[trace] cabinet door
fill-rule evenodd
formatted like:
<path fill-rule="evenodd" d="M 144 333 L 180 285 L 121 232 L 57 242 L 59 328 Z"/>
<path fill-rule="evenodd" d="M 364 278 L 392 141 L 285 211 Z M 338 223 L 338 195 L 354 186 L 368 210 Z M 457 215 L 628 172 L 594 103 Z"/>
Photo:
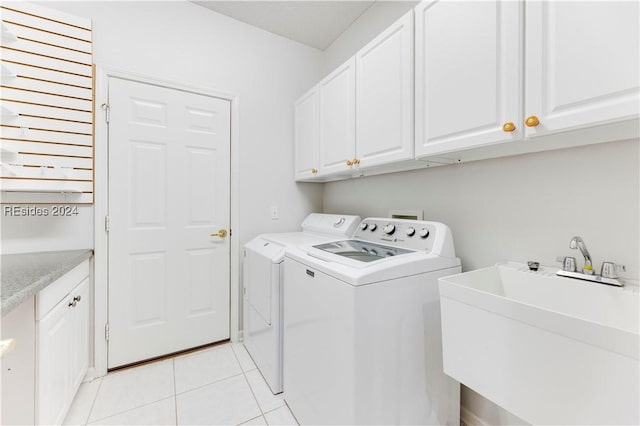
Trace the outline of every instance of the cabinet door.
<path fill-rule="evenodd" d="M 526 3 L 526 50 L 525 117 L 536 116 L 539 122 L 538 126 L 526 127 L 526 136 L 540 135 L 572 128 L 586 127 L 594 124 L 618 121 L 639 115 L 639 63 L 640 41 L 638 19 L 640 2 L 634 1 L 615 2 L 611 1 L 577 2 L 561 1 L 555 2 L 531 1 Z"/>
<path fill-rule="evenodd" d="M 373 166 L 411 159 L 414 153 L 413 108 L 413 11 L 410 11 L 363 48 L 356 55 L 356 156 L 360 161 L 360 167 L 364 169 Z"/>
<path fill-rule="evenodd" d="M 318 167 L 317 161 L 318 137 L 318 87 L 316 86 L 300 98 L 295 104 L 295 174 L 296 180 L 302 180 L 312 178 L 316 176 Z"/>
<path fill-rule="evenodd" d="M 350 171 L 351 165 L 346 162 L 351 162 L 355 156 L 355 57 L 350 60 L 335 70 L 319 83 L 319 148 L 320 174 L 323 175 Z"/>
<path fill-rule="evenodd" d="M 74 289 L 71 293 L 72 300 L 75 300 L 76 306 L 70 310 L 72 328 L 71 347 L 72 352 L 70 361 L 71 365 L 70 370 L 71 376 L 70 380 L 71 386 L 71 390 L 70 403 L 73 398 L 88 369 L 89 353 L 89 338 L 90 312 L 89 289 L 89 278 L 86 278 L 83 282 Z"/>
<path fill-rule="evenodd" d="M 514 1 L 444 1 L 422 2 L 415 8 L 416 28 L 416 157 L 436 154 L 519 139 L 523 136 L 521 121 L 522 41 L 522 3 Z"/>
<path fill-rule="evenodd" d="M 70 297 L 66 297 L 59 303 L 38 322 L 37 371 L 37 424 L 47 425 L 61 424 L 68 408 L 70 401 L 68 401 L 71 385 L 70 362 L 72 355 L 73 329 L 70 312 L 73 308 L 69 306 Z"/>
<path fill-rule="evenodd" d="M 35 382 L 36 352 L 35 305 L 34 297 L 30 297 L 10 312 L 5 314 L 0 321 L 0 334 L 3 339 L 14 338 L 16 344 L 13 350 L 3 355 L 0 364 L 1 375 L 0 380 L 1 385 L 0 398 L 0 425 L 22 425 L 35 424 Z"/>

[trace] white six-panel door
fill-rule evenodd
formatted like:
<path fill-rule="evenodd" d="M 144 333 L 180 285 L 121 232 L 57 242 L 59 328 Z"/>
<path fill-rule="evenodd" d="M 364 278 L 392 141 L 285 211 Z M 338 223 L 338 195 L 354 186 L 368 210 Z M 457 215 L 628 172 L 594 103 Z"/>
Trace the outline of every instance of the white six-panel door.
<path fill-rule="evenodd" d="M 225 100 L 163 87 L 115 78 L 109 79 L 109 102 L 111 114 L 109 128 L 109 319 L 108 368 L 124 365 L 229 338 L 229 239 L 210 235 L 229 227 L 230 203 L 230 103 Z"/>

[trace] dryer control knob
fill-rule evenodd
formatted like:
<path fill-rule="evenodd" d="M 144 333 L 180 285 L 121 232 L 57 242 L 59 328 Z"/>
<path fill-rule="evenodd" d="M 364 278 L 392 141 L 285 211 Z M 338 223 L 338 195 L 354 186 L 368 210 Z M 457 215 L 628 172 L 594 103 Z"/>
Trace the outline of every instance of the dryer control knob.
<path fill-rule="evenodd" d="M 377 229 L 377 225 L 374 223 L 375 224 L 371 224 L 371 226 L 369 228 L 371 232 L 373 232 Z"/>
<path fill-rule="evenodd" d="M 365 222 L 364 222 L 360 224 L 360 229 L 362 230 L 366 230 L 368 226 L 369 225 Z"/>
<path fill-rule="evenodd" d="M 386 234 L 391 235 L 395 232 L 395 225 L 391 224 L 387 224 L 384 228 L 383 230 Z"/>
<path fill-rule="evenodd" d="M 410 237 L 414 235 L 415 235 L 415 228 L 411 227 L 410 227 L 406 229 L 406 235 Z"/>
<path fill-rule="evenodd" d="M 422 228 L 419 233 L 420 237 L 424 239 L 425 238 L 427 238 L 430 234 L 429 230 L 426 228 Z"/>

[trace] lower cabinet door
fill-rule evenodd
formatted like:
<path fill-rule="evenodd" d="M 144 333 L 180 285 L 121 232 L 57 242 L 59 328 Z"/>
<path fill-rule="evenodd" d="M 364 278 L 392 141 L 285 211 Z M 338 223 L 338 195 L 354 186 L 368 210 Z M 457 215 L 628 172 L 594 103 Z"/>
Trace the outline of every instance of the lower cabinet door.
<path fill-rule="evenodd" d="M 37 408 L 36 423 L 43 425 L 50 425 L 61 424 L 68 408 L 68 397 L 71 387 L 70 360 L 72 356 L 72 335 L 73 331 L 71 311 L 67 297 L 59 303 L 38 322 L 37 375 L 37 396 L 36 400 Z"/>
<path fill-rule="evenodd" d="M 71 373 L 71 390 L 70 401 L 74 398 L 75 394 L 87 371 L 89 358 L 89 328 L 90 320 L 89 316 L 90 312 L 89 295 L 89 278 L 87 278 L 71 292 L 72 302 L 76 303 L 70 312 L 73 331 L 71 339 L 71 348 L 72 352 L 70 373 Z"/>
<path fill-rule="evenodd" d="M 36 422 L 41 425 L 57 425 L 62 424 L 77 391 L 88 369 L 90 309 L 89 298 L 89 278 L 86 278 L 37 323 L 37 396 L 36 403 L 37 409 Z"/>

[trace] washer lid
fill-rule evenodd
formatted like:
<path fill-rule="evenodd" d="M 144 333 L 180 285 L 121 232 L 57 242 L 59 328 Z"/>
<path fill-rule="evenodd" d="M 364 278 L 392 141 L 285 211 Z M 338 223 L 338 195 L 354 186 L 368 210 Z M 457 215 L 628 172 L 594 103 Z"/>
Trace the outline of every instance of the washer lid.
<path fill-rule="evenodd" d="M 414 251 L 401 248 L 382 245 L 364 241 L 356 240 L 342 240 L 313 246 L 314 248 L 338 255 L 343 257 L 362 262 L 371 262 L 389 257 L 411 253 Z"/>
<path fill-rule="evenodd" d="M 268 259 L 273 263 L 281 263 L 284 259 L 284 246 L 272 241 L 259 237 L 258 237 L 245 244 L 245 258 L 248 253 L 255 253 L 259 256 Z"/>

